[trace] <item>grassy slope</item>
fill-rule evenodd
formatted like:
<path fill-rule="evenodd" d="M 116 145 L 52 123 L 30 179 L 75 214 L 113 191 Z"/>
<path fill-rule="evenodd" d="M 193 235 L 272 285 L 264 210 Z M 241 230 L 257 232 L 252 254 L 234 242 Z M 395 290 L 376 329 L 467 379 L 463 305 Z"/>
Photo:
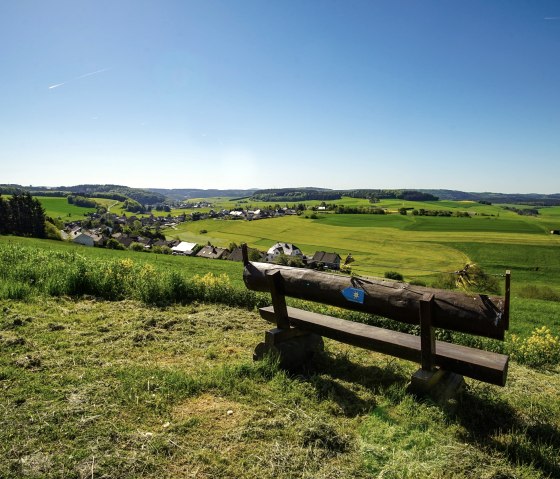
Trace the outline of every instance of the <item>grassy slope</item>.
<path fill-rule="evenodd" d="M 59 218 L 65 222 L 77 220 L 83 220 L 86 214 L 96 212 L 95 208 L 87 208 L 81 207 L 71 204 L 69 204 L 66 198 L 54 197 L 45 197 L 37 196 L 37 198 L 45 209 L 47 215 L 55 219 Z M 102 205 L 108 207 L 118 202 L 114 200 L 102 198 L 92 198 L 93 200 Z"/>
<path fill-rule="evenodd" d="M 359 274 L 381 275 L 389 269 L 400 271 L 409 279 L 422 276 L 433 277 L 433 271 L 455 271 L 469 261 L 490 263 L 496 252 L 502 260 L 500 274 L 508 267 L 513 270 L 515 287 L 535 280 L 539 281 L 542 275 L 516 274 L 545 261 L 550 273 L 548 280 L 552 286 L 560 288 L 560 237 L 547 234 L 538 220 L 519 216 L 460 218 L 418 217 L 394 215 L 345 215 L 323 214 L 316 220 L 293 216 L 249 222 L 210 220 L 182 224 L 177 230 L 169 231 L 169 236 L 202 243 L 209 241 L 217 245 L 227 246 L 231 241 L 246 242 L 255 247 L 266 249 L 278 240 L 296 243 L 307 255 L 322 249 L 340 252 L 341 256 L 351 251 L 356 261 L 352 265 L 355 272 Z M 526 256 L 525 260 L 508 261 L 506 256 L 510 249 L 515 250 L 517 256 Z"/>
<path fill-rule="evenodd" d="M 231 261 L 214 261 L 203 258 L 192 258 L 169 255 L 139 253 L 128 250 L 112 250 L 101 248 L 92 248 L 67 242 L 47 240 L 40 240 L 29 238 L 21 238 L 10 236 L 0 236 L 0 245 L 13 243 L 18 245 L 36 247 L 53 251 L 63 251 L 75 252 L 82 256 L 89 258 L 108 260 L 118 260 L 128 258 L 139 264 L 149 263 L 158 270 L 165 271 L 177 271 L 188 278 L 197 275 L 203 275 L 209 272 L 216 275 L 225 274 L 230 278 L 232 284 L 238 287 L 245 287 L 242 278 L 242 264 Z"/>
<path fill-rule="evenodd" d="M 290 378 L 265 363 L 252 363 L 251 352 L 267 327 L 256 313 L 219 306 L 194 305 L 162 309 L 148 308 L 129 301 L 117 303 L 49 299 L 34 303 L 4 301 L 0 303 L 0 477 L 53 478 L 73 477 L 164 478 L 331 478 L 335 477 L 436 478 L 535 478 L 560 476 L 560 415 L 560 375 L 556 372 L 539 372 L 512 364 L 507 387 L 499 388 L 470 381 L 455 413 L 414 401 L 403 392 L 415 365 L 328 341 L 325 350 L 306 374 Z"/>

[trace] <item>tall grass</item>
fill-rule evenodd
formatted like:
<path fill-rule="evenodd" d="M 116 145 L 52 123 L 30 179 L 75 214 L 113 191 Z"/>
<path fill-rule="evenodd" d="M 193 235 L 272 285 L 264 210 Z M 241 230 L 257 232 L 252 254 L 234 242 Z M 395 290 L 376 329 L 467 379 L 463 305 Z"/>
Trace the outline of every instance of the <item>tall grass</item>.
<path fill-rule="evenodd" d="M 77 297 L 90 296 L 111 301 L 130 299 L 138 300 L 147 305 L 162 306 L 173 304 L 188 304 L 196 301 L 221 304 L 250 309 L 270 304 L 269 296 L 233 286 L 225 273 L 218 275 L 211 273 L 186 277 L 176 270 L 168 271 L 157 270 L 151 263 L 137 263 L 129 258 L 114 260 L 95 258 L 87 258 L 74 251 L 51 251 L 38 248 L 9 244 L 0 246 L 0 299 L 24 300 L 37 296 L 62 296 Z M 437 331 L 438 339 L 497 352 L 510 354 L 518 362 L 536 367 L 553 366 L 560 360 L 560 338 L 549 332 L 543 336 L 541 329 L 536 329 L 525 339 L 513 334 L 508 336 L 505 343 L 488 339 L 442 330 Z M 398 322 L 385 318 L 297 300 L 290 300 L 290 304 L 304 309 L 417 335 L 419 327 Z"/>
<path fill-rule="evenodd" d="M 184 304 L 196 301 L 227 304 L 251 309 L 266 304 L 266 296 L 232 286 L 227 275 L 216 276 L 211 273 L 204 276 L 186 277 L 176 271 L 160 271 L 149 263 L 139 264 L 129 258 L 114 260 L 87 258 L 73 251 L 50 251 L 16 245 L 0 245 L 0 299 L 26 299 L 37 295 L 81 297 L 85 295 L 112 301 L 127 299 L 135 299 L 149 305 Z"/>

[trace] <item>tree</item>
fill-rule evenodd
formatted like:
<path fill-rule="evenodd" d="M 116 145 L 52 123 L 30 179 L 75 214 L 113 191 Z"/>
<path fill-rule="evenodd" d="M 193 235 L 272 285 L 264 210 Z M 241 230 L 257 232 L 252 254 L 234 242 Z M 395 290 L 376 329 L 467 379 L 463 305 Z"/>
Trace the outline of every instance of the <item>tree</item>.
<path fill-rule="evenodd" d="M 9 203 L 3 199 L 0 194 L 0 235 L 8 234 L 10 230 L 10 222 Z"/>
<path fill-rule="evenodd" d="M 43 238 L 46 236 L 45 225 L 45 212 L 39 200 L 35 199 L 28 193 L 16 193 L 6 201 L 2 200 L 0 207 L 0 214 L 1 222 L 0 231 L 4 234 L 12 234 L 20 236 L 29 236 Z"/>

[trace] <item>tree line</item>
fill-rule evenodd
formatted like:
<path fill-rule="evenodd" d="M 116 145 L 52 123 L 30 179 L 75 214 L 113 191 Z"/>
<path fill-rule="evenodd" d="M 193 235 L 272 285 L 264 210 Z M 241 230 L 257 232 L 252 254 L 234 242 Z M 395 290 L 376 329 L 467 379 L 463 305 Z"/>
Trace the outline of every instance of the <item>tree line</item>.
<path fill-rule="evenodd" d="M 42 238 L 46 238 L 45 211 L 39 200 L 35 199 L 28 193 L 17 193 L 6 199 L 0 196 L 0 235 L 11 234 L 19 236 L 25 236 Z"/>

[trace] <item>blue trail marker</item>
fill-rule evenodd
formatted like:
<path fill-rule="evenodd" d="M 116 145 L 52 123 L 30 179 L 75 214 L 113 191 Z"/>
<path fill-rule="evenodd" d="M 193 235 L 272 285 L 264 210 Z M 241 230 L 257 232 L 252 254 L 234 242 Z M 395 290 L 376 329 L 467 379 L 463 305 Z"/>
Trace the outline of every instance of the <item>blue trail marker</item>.
<path fill-rule="evenodd" d="M 344 288 L 341 292 L 346 299 L 351 302 L 354 302 L 362 304 L 364 303 L 365 292 L 361 289 L 350 287 Z"/>

